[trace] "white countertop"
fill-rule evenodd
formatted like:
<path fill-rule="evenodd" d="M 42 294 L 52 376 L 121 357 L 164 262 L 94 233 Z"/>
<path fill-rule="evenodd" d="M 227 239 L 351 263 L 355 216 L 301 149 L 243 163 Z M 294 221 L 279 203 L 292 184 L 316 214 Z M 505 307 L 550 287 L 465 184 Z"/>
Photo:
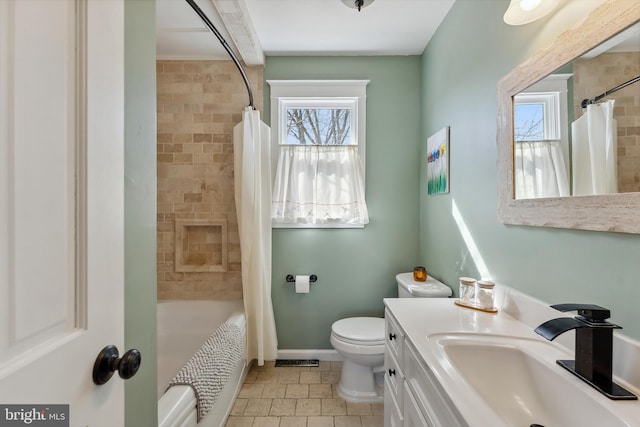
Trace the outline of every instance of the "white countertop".
<path fill-rule="evenodd" d="M 454 374 L 451 365 L 443 362 L 442 351 L 434 351 L 434 338 L 446 334 L 478 334 L 511 338 L 516 337 L 531 343 L 532 351 L 544 350 L 538 359 L 558 370 L 567 380 L 576 384 L 576 389 L 589 394 L 606 408 L 614 413 L 630 426 L 640 426 L 640 401 L 615 401 L 607 398 L 555 363 L 555 359 L 573 359 L 573 333 L 567 332 L 564 340 L 558 339 L 551 344 L 534 332 L 535 327 L 546 320 L 565 315 L 548 307 L 543 303 L 503 286 L 495 303 L 499 309 L 498 313 L 488 313 L 454 305 L 455 298 L 421 298 L 384 299 L 384 303 L 405 333 L 407 338 L 433 372 L 452 402 L 465 402 L 456 406 L 469 426 L 508 426 L 459 375 Z M 614 366 L 622 364 L 630 366 L 618 366 L 617 372 L 630 373 L 627 380 L 615 376 L 613 380 L 639 396 L 640 388 L 635 381 L 640 374 L 640 366 L 637 362 L 640 355 L 640 344 L 623 336 L 623 340 L 615 338 L 614 357 L 617 350 L 625 357 L 614 358 Z M 626 347 L 620 351 L 621 341 Z"/>
<path fill-rule="evenodd" d="M 455 305 L 453 298 L 436 298 L 432 299 L 408 298 L 396 299 L 388 298 L 383 301 L 391 310 L 403 329 L 412 337 L 412 342 L 417 339 L 424 338 L 434 334 L 449 333 L 488 333 L 502 335 L 519 335 L 535 338 L 540 338 L 531 328 L 510 316 L 500 312 L 494 314 L 466 308 Z"/>

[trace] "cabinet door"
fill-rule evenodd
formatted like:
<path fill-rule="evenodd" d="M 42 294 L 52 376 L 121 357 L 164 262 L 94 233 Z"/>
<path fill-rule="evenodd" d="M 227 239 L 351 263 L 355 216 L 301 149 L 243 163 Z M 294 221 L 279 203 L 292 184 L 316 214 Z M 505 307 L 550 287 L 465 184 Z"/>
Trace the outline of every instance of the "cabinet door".
<path fill-rule="evenodd" d="M 405 358 L 404 363 L 405 385 L 411 391 L 412 395 L 419 404 L 418 408 L 421 408 L 423 414 L 431 418 L 431 422 L 434 426 L 451 427 L 461 427 L 466 425 L 450 398 L 445 393 L 431 370 L 411 344 L 408 340 L 405 344 Z M 407 393 L 405 393 L 405 401 L 407 398 Z"/>
<path fill-rule="evenodd" d="M 404 355 L 403 356 L 404 346 L 404 331 L 399 326 L 392 314 L 387 310 L 385 313 L 385 331 L 386 343 L 391 353 L 398 362 L 402 363 Z"/>
<path fill-rule="evenodd" d="M 385 375 L 384 374 L 385 381 L 385 385 L 388 385 L 390 390 L 393 394 L 399 407 L 403 407 L 403 393 L 404 375 L 402 367 L 392 354 L 388 346 L 385 346 L 385 357 L 384 361 Z"/>
<path fill-rule="evenodd" d="M 412 393 L 405 383 L 404 388 L 404 423 L 403 427 L 433 427 L 436 425 L 431 420 L 427 420 L 420 409 Z"/>
<path fill-rule="evenodd" d="M 402 412 L 397 402 L 396 397 L 394 390 L 390 388 L 390 385 L 385 376 L 384 403 L 384 427 L 403 427 L 403 421 L 404 423 Z M 403 391 L 401 388 L 400 392 L 402 395 Z"/>

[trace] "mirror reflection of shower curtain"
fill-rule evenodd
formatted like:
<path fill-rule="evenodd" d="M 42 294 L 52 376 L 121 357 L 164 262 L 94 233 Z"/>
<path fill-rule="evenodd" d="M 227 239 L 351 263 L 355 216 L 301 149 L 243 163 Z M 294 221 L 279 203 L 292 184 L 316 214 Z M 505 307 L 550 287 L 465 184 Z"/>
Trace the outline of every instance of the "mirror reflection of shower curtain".
<path fill-rule="evenodd" d="M 618 193 L 617 176 L 617 136 L 616 121 L 613 117 L 614 100 L 609 100 L 600 104 L 594 104 L 588 105 L 585 114 L 572 123 L 572 160 L 573 196 Z"/>
<path fill-rule="evenodd" d="M 515 177 L 516 199 L 525 199 L 551 197 L 563 197 L 569 195 L 569 188 L 565 162 L 560 141 L 518 141 L 515 145 Z"/>
<path fill-rule="evenodd" d="M 272 249 L 271 208 L 271 189 L 270 128 L 260 120 L 260 112 L 248 106 L 243 113 L 242 122 L 234 127 L 234 167 L 235 197 L 240 243 L 243 297 L 247 324 L 247 360 L 257 359 L 258 365 L 262 366 L 265 360 L 274 360 L 277 356 L 277 336 L 271 294 Z"/>

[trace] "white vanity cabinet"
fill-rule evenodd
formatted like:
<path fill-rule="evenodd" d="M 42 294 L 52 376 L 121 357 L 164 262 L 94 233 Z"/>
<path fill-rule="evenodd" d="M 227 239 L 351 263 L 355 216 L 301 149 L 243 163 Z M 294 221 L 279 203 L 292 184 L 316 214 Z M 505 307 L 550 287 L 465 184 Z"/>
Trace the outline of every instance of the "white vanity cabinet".
<path fill-rule="evenodd" d="M 384 411 L 385 427 L 467 427 L 467 425 L 439 384 L 432 372 L 421 357 L 400 325 L 389 309 L 385 311 L 386 327 L 385 368 L 385 404 Z M 424 339 L 424 337 L 414 337 L 418 339 Z"/>
<path fill-rule="evenodd" d="M 640 426 L 640 401 L 610 400 L 558 365 L 556 361 L 574 358 L 571 349 L 559 343 L 551 343 L 534 333 L 535 328 L 543 322 L 558 317 L 557 312 L 539 301 L 503 286 L 499 295 L 500 313 L 487 313 L 458 306 L 449 298 L 388 298 L 384 299 L 386 329 L 385 352 L 385 427 L 505 427 L 539 425 L 573 427 L 589 425 L 616 426 Z M 634 394 L 640 397 L 640 383 L 638 365 L 640 358 L 640 343 L 620 335 L 614 335 L 614 346 L 618 353 L 614 355 L 614 370 L 618 370 L 617 379 Z"/>
<path fill-rule="evenodd" d="M 385 370 L 384 381 L 384 407 L 385 427 L 403 427 L 403 397 L 404 375 L 401 363 L 403 361 L 404 349 L 404 333 L 399 327 L 392 315 L 387 311 L 385 318 L 385 349 L 384 366 Z"/>

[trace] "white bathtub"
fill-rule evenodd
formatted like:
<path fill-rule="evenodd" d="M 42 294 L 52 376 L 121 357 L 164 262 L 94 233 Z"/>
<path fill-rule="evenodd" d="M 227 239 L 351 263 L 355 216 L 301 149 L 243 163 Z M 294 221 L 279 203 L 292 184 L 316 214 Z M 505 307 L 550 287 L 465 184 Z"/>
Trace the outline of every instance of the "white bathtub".
<path fill-rule="evenodd" d="M 223 426 L 227 418 L 247 373 L 246 357 L 240 361 L 224 390 L 206 417 L 197 424 L 196 397 L 190 386 L 173 386 L 167 390 L 168 384 L 190 358 L 224 321 L 228 320 L 246 330 L 246 324 L 242 300 L 232 300 L 230 301 L 159 301 L 157 309 L 158 325 L 158 422 L 160 427 L 219 427 Z"/>

